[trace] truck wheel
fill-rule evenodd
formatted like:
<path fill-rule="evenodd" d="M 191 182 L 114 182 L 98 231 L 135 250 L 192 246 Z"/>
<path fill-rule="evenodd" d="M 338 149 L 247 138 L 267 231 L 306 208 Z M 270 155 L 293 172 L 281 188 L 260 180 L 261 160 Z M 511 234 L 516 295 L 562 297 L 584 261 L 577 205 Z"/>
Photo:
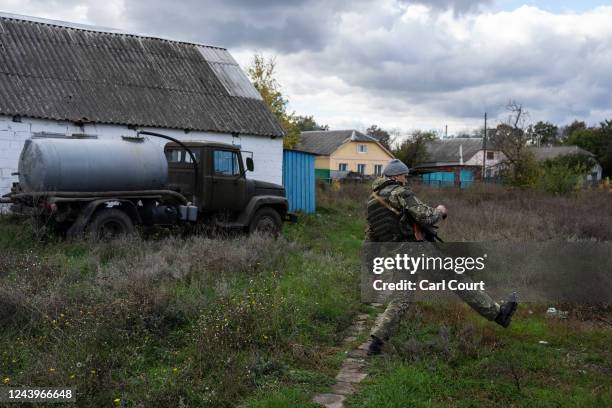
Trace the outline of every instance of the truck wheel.
<path fill-rule="evenodd" d="M 269 234 L 275 237 L 279 235 L 282 227 L 282 220 L 280 214 L 272 208 L 268 207 L 265 207 L 257 210 L 249 226 L 249 233 L 258 232 L 265 234 Z"/>
<path fill-rule="evenodd" d="M 134 233 L 134 225 L 130 217 L 123 211 L 116 209 L 106 209 L 99 212 L 93 217 L 88 226 L 87 229 L 88 234 L 96 238 L 106 240 L 126 235 L 130 235 Z"/>

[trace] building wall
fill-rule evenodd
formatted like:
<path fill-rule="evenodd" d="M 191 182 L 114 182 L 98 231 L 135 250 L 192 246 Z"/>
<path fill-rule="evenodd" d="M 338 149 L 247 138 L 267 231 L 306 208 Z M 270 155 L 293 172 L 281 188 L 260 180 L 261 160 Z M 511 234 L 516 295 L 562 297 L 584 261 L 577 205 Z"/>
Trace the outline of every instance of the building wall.
<path fill-rule="evenodd" d="M 489 170 L 489 177 L 493 177 L 497 176 L 499 171 L 501 167 L 500 164 L 505 160 L 505 156 L 501 151 L 497 151 L 487 150 L 487 152 L 493 152 L 494 157 L 493 160 L 489 159 L 486 160 L 486 169 Z M 484 151 L 480 150 L 473 156 L 468 160 L 464 162 L 464 165 L 469 166 L 480 166 L 482 169 L 483 161 L 483 155 Z M 481 176 L 482 170 L 479 173 L 479 177 Z"/>
<path fill-rule="evenodd" d="M 357 172 L 358 170 L 358 164 L 366 164 L 365 175 L 374 175 L 374 165 L 380 165 L 384 166 L 390 160 L 394 158 L 376 143 L 368 142 L 359 142 L 355 141 L 346 143 L 338 148 L 331 156 L 329 162 L 329 169 L 335 171 L 339 170 L 339 163 L 347 163 L 347 170 Z M 368 149 L 367 153 L 360 153 L 357 147 L 361 144 L 366 145 Z"/>
<path fill-rule="evenodd" d="M 460 186 L 462 182 L 461 175 L 462 171 L 472 171 L 472 180 L 481 180 L 482 168 L 482 163 L 480 166 L 470 165 L 472 166 L 464 165 L 463 166 L 457 165 L 439 166 L 419 167 L 419 170 L 430 172 L 436 172 L 453 173 L 453 185 Z"/>
<path fill-rule="evenodd" d="M 593 182 L 601 180 L 602 176 L 602 167 L 600 164 L 596 164 L 585 177 L 586 181 Z"/>
<path fill-rule="evenodd" d="M 73 134 L 83 134 L 94 135 L 100 138 L 119 138 L 123 136 L 136 136 L 136 130 L 129 130 L 126 126 L 98 124 L 90 124 L 80 127 L 68 122 L 23 118 L 21 123 L 13 122 L 11 117 L 0 116 L 0 196 L 8 193 L 13 182 L 18 181 L 16 176 L 11 176 L 12 172 L 17 172 L 18 161 L 24 142 L 34 134 L 43 132 L 69 136 Z M 147 130 L 164 134 L 180 140 L 201 141 L 212 141 L 240 145 L 242 150 L 252 152 L 255 165 L 255 171 L 246 177 L 282 184 L 283 147 L 281 138 L 272 139 L 268 137 L 244 135 L 237 137 L 227 134 L 207 132 L 192 132 L 186 133 L 182 130 L 153 128 L 141 128 Z M 162 147 L 169 141 L 160 138 L 150 137 Z"/>
<path fill-rule="evenodd" d="M 329 170 L 330 168 L 330 156 L 316 156 L 315 161 L 315 167 L 316 169 L 320 169 Z"/>

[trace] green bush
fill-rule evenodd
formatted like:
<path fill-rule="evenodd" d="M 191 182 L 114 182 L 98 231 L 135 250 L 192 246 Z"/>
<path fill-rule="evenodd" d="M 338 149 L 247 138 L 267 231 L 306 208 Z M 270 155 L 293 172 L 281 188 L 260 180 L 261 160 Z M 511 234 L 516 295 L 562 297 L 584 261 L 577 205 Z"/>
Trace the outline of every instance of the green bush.
<path fill-rule="evenodd" d="M 587 174 L 594 164 L 591 157 L 581 154 L 571 154 L 544 161 L 540 166 L 539 176 L 537 186 L 540 190 L 555 194 L 567 194 L 572 192 L 579 188 L 582 178 Z"/>
<path fill-rule="evenodd" d="M 527 188 L 531 188 L 535 186 L 539 177 L 540 169 L 533 152 L 527 151 L 515 162 L 510 166 L 504 168 L 500 171 L 500 175 L 504 182 L 506 184 L 513 187 L 517 187 L 522 189 Z"/>

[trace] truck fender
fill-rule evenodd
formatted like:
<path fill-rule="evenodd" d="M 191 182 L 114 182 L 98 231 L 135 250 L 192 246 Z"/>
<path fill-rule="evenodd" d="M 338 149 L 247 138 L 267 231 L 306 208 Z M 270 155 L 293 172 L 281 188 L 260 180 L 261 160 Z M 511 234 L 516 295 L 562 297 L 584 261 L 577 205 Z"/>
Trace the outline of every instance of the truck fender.
<path fill-rule="evenodd" d="M 123 199 L 110 198 L 106 199 L 95 200 L 87 204 L 80 212 L 77 218 L 71 227 L 67 230 L 67 237 L 70 239 L 78 238 L 84 233 L 86 228 L 95 212 L 105 205 L 109 208 L 118 208 L 126 212 L 131 217 L 135 224 L 140 224 L 141 222 L 140 216 L 135 205 L 132 201 Z"/>
<path fill-rule="evenodd" d="M 279 212 L 282 218 L 288 209 L 288 202 L 285 197 L 277 196 L 254 196 L 249 202 L 243 211 L 239 216 L 237 220 L 237 224 L 245 225 L 249 225 L 250 221 L 257 210 L 263 206 L 268 206 L 281 209 Z"/>

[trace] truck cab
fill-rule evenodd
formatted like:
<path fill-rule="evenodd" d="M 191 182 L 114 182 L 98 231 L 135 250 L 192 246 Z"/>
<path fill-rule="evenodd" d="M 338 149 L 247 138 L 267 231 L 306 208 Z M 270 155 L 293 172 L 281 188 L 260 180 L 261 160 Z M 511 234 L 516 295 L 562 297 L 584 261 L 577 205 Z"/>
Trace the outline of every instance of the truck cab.
<path fill-rule="evenodd" d="M 254 170 L 254 164 L 249 152 L 244 152 L 233 145 L 214 142 L 182 142 L 183 146 L 173 142 L 166 144 L 164 149 L 168 165 L 168 189 L 178 192 L 190 200 L 196 206 L 203 219 L 209 219 L 218 226 L 234 228 L 251 228 L 253 223 L 263 222 L 278 229 L 283 219 L 287 219 L 287 203 L 284 186 L 247 178 L 247 172 Z M 258 211 L 268 213 L 264 220 L 258 220 L 256 216 Z M 188 147 L 192 154 L 184 148 Z M 192 162 L 195 157 L 196 163 Z"/>

